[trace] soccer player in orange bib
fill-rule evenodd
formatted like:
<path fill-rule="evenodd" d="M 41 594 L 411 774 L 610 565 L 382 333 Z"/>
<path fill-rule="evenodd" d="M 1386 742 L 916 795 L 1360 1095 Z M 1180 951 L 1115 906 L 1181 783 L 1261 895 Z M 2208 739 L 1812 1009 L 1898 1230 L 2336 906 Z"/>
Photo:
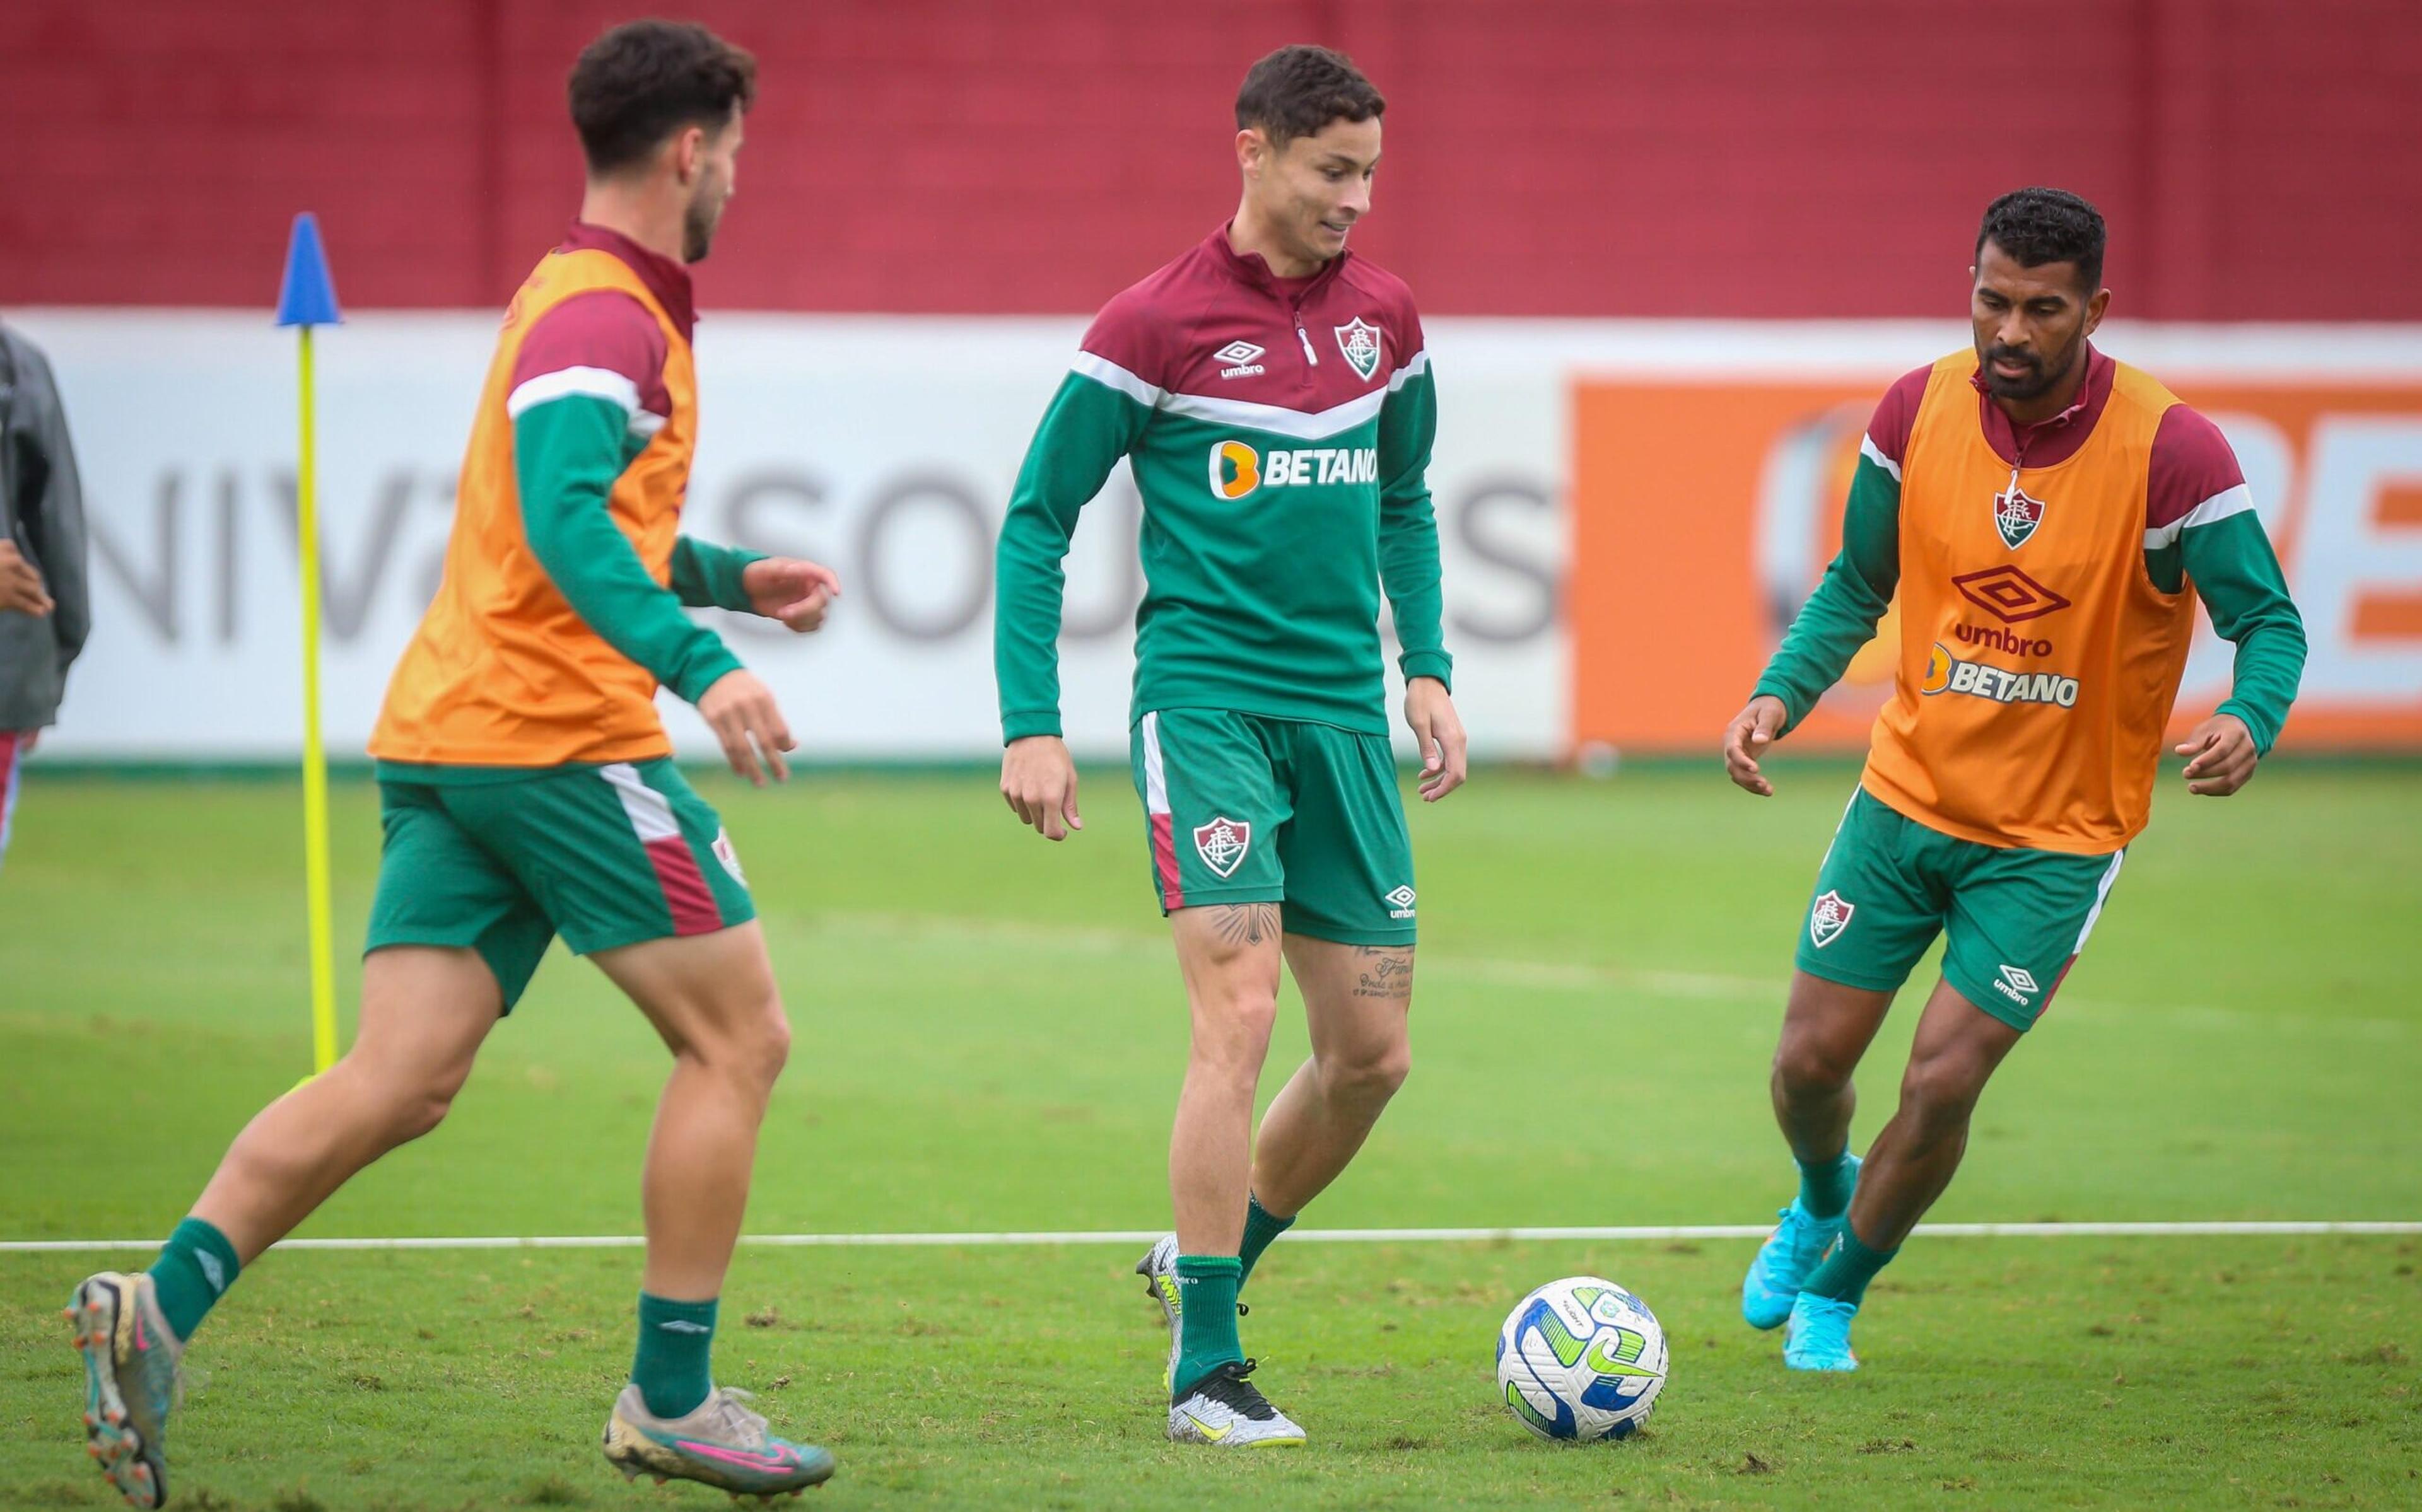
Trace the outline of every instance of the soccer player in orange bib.
<path fill-rule="evenodd" d="M 2147 823 L 2160 750 L 2191 645 L 2197 598 L 2236 651 L 2232 695 L 2178 747 L 2190 793 L 2226 797 L 2246 784 L 2280 732 L 2302 673 L 2304 631 L 2234 456 L 2218 429 L 2147 375 L 2098 351 L 2088 340 L 2106 312 L 2103 219 L 2076 195 L 2034 187 L 2001 196 L 1985 213 L 1973 271 L 1974 345 L 1895 382 L 1874 413 L 1848 497 L 1842 548 L 1722 740 L 1728 774 L 1751 793 L 1771 795 L 1758 760 L 1839 678 L 1899 591 L 1902 627 L 1895 694 L 1875 723 L 1870 758 L 1816 881 L 1770 1083 L 1775 1114 L 1801 1171 L 1801 1190 L 1743 1281 L 1743 1317 L 1761 1330 L 1787 1323 L 1784 1360 L 1792 1369 L 1855 1370 L 1848 1331 L 1869 1284 L 1953 1177 L 1984 1084 L 2050 1003 L 2113 892 L 2128 846 Z M 1924 1006 L 1895 1111 L 1862 1161 L 1848 1151 L 1855 1068 L 1902 983 L 1939 932 L 1947 936 L 1942 977 Z"/>
<path fill-rule="evenodd" d="M 434 1127 L 557 935 L 597 964 L 646 1015 L 674 1057 L 647 1152 L 642 1192 L 647 1240 L 632 1378 L 608 1411 L 603 1450 L 622 1473 L 699 1481 L 736 1494 L 796 1492 L 833 1473 L 828 1452 L 780 1439 L 709 1370 L 718 1292 L 743 1220 L 761 1119 L 788 1049 L 789 1028 L 747 886 L 717 817 L 680 775 L 653 701 L 659 684 L 696 705 L 742 775 L 781 777 L 792 740 L 771 694 L 684 605 L 759 613 L 801 632 L 819 627 L 839 584 L 822 566 L 716 547 L 678 534 L 698 426 L 689 265 L 704 257 L 730 193 L 754 61 L 698 26 L 642 21 L 611 30 L 582 53 L 568 89 L 590 172 L 579 221 L 524 283 L 508 310 L 473 424 L 442 585 L 394 674 L 373 740 L 385 832 L 354 1047 L 333 1068 L 271 1104 L 247 1126 L 149 1270 L 87 1278 L 69 1308 L 86 1367 L 85 1421 L 95 1458 L 134 1505 L 165 1500 L 164 1432 L 185 1345 L 240 1272 L 367 1164 Z"/>

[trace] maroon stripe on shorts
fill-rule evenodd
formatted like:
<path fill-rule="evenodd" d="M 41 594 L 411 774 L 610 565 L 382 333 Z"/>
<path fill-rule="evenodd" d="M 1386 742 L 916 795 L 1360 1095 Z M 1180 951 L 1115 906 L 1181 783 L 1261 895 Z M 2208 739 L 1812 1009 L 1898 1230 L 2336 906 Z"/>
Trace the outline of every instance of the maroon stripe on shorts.
<path fill-rule="evenodd" d="M 711 887 L 685 839 L 678 836 L 647 841 L 643 846 L 653 865 L 670 912 L 677 937 L 711 932 L 724 927 L 724 922 Z"/>
<path fill-rule="evenodd" d="M 1172 817 L 1168 812 L 1150 815 L 1155 863 L 1165 908 L 1174 910 L 1186 907 L 1178 861 L 1174 846 Z"/>

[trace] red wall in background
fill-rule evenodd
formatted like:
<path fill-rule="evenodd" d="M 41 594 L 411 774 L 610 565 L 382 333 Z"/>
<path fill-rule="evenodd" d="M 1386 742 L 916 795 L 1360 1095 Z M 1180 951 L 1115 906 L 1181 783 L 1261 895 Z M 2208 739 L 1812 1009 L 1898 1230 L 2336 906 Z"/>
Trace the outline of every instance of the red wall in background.
<path fill-rule="evenodd" d="M 1958 309 L 1974 221 L 1990 195 L 2024 182 L 2054 181 L 2095 198 L 2115 226 L 2109 274 L 2122 314 L 2180 320 L 2422 318 L 2422 5 L 2411 0 L 1715 0 L 1650 4 L 1628 0 L 701 0 L 682 7 L 759 54 L 763 85 L 732 213 L 700 286 L 708 308 L 1085 312 L 1206 231 L 1234 205 L 1227 111 L 1245 64 L 1282 41 L 1321 39 L 1352 52 L 1392 101 L 1376 211 L 1356 245 L 1408 276 L 1428 310 L 1442 313 L 1816 317 L 1940 314 Z M 345 301 L 354 307 L 495 305 L 575 209 L 579 166 L 561 96 L 571 57 L 602 24 L 639 8 L 559 0 L 14 0 L 0 8 L 0 304 L 270 304 L 291 213 L 320 211 Z"/>

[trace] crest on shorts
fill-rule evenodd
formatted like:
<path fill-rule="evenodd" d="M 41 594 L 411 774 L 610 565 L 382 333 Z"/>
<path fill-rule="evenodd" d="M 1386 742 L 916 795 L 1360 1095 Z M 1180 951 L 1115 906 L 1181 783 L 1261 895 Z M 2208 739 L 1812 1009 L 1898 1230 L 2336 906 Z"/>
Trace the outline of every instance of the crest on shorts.
<path fill-rule="evenodd" d="M 1192 839 L 1203 862 L 1217 876 L 1225 879 L 1233 875 L 1246 855 L 1250 843 L 1251 830 L 1250 823 L 1229 819 L 1223 816 L 1192 830 Z"/>
<path fill-rule="evenodd" d="M 1333 328 L 1341 351 L 1346 361 L 1363 380 L 1368 381 L 1376 375 L 1381 357 L 1382 331 L 1358 318 L 1348 324 Z"/>
<path fill-rule="evenodd" d="M 736 882 L 747 885 L 745 878 L 733 846 L 726 830 L 720 828 L 711 849 L 713 854 Z"/>
<path fill-rule="evenodd" d="M 2008 548 L 2016 549 L 2031 538 L 2041 522 L 2046 507 L 2045 502 L 2029 496 L 2021 486 L 2014 472 L 2008 488 L 1993 496 L 1994 522 L 1999 535 Z"/>
<path fill-rule="evenodd" d="M 1813 943 L 1819 948 L 1826 946 L 1845 929 L 1855 912 L 1855 906 L 1841 897 L 1836 891 L 1829 890 L 1815 900 L 1810 916 L 1810 933 Z"/>

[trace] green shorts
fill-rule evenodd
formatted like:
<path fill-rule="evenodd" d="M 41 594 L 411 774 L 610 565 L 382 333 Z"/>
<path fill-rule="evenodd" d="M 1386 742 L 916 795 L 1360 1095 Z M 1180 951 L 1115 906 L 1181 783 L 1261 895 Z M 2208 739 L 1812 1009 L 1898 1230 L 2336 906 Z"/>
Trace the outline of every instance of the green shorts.
<path fill-rule="evenodd" d="M 1142 715 L 1131 736 L 1135 781 L 1146 809 L 1153 879 L 1164 912 L 1209 903 L 1279 902 L 1283 930 L 1352 945 L 1409 945 L 1416 936 L 1414 874 L 1393 757 L 1387 739 L 1315 723 L 1208 709 L 1165 709 Z"/>
<path fill-rule="evenodd" d="M 706 933 L 747 921 L 755 912 L 733 851 L 715 811 L 693 791 L 670 759 L 516 771 L 504 769 L 380 767 L 384 847 L 365 952 L 406 944 L 474 947 L 492 968 L 510 1013 L 557 933 L 574 953 L 587 954 L 660 938 Z"/>
<path fill-rule="evenodd" d="M 2100 914 L 2126 854 L 2087 855 L 1993 847 L 1943 834 L 1899 813 L 1861 788 L 1855 792 L 1819 871 L 1795 964 L 1812 975 L 1863 990 L 1897 990 L 1939 933 L 1947 937 L 1942 973 L 1952 987 L 1977 1007 L 2022 1032 L 2045 1011 Z"/>

